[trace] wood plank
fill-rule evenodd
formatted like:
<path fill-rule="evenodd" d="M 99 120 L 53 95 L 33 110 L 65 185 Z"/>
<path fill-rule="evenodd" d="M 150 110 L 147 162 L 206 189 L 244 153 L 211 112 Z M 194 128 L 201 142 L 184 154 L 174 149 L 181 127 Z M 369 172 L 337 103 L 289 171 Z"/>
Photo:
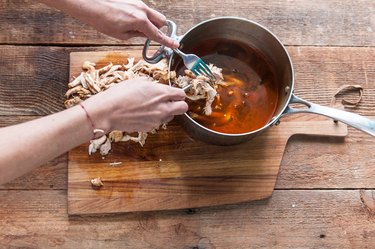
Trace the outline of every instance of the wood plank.
<path fill-rule="evenodd" d="M 325 188 L 329 189 L 336 188 L 375 188 L 375 183 L 373 177 L 375 175 L 374 162 L 368 155 L 373 148 L 373 138 L 351 128 L 349 128 L 349 134 L 345 139 L 345 144 L 341 139 L 304 136 L 298 135 L 291 138 L 288 143 L 285 150 L 275 188 L 278 189 L 286 189 Z M 67 189 L 67 155 L 65 154 L 19 178 L 7 184 L 0 186 L 0 189 Z M 303 117 L 294 117 L 299 120 L 303 120 Z"/>
<path fill-rule="evenodd" d="M 180 1 L 176 0 L 160 1 L 147 0 L 145 3 L 161 12 L 170 19 L 175 21 L 179 27 L 178 34 L 182 34 L 194 25 L 206 19 L 222 16 L 237 16 L 247 18 L 258 22 L 267 27 L 277 35 L 286 45 L 318 45 L 341 46 L 375 46 L 375 24 L 373 20 L 373 13 L 375 6 L 374 0 L 364 0 L 360 1 L 350 0 L 333 0 L 329 1 L 321 0 L 311 1 L 307 0 L 293 1 L 276 0 L 266 1 L 259 0 L 251 1 L 242 0 L 236 2 L 216 0 L 199 2 L 192 0 Z M 144 44 L 144 39 L 140 38 L 124 41 L 115 40 L 97 32 L 76 20 L 56 10 L 47 7 L 33 0 L 2 0 L 0 4 L 0 25 L 2 29 L 0 36 L 0 43 L 7 44 Z"/>
<path fill-rule="evenodd" d="M 67 216 L 65 191 L 0 191 L 0 246 L 6 248 L 48 248 L 52 247 L 65 248 L 226 248 L 372 248 L 375 242 L 374 190 L 277 190 L 271 199 L 246 203 L 187 211 L 185 210 L 139 213 L 93 217 Z"/>
<path fill-rule="evenodd" d="M 372 153 L 374 146 L 374 138 L 364 134 L 357 130 L 349 127 L 349 133 L 345 140 L 344 144 L 334 138 L 328 138 L 306 137 L 300 136 L 292 138 L 287 145 L 283 159 L 281 164 L 278 178 L 275 189 L 302 188 L 375 188 L 374 175 L 375 175 L 374 160 Z"/>
<path fill-rule="evenodd" d="M 332 96 L 341 85 L 360 85 L 364 88 L 363 101 L 356 107 L 347 109 L 364 115 L 374 116 L 375 112 L 374 108 L 375 100 L 375 49 L 371 48 L 315 48 L 287 47 L 294 65 L 295 79 L 295 91 L 296 95 L 318 104 L 329 106 L 331 101 Z M 358 92 L 351 96 L 358 97 Z"/>
<path fill-rule="evenodd" d="M 4 46 L 0 46 L 0 54 L 1 58 L 0 63 L 0 115 L 45 115 L 60 111 L 65 109 L 63 104 L 64 100 L 64 95 L 67 90 L 67 84 L 69 80 L 69 53 L 73 51 L 102 50 L 108 50 L 114 48 L 107 47 L 85 48 L 44 47 Z M 117 47 L 117 49 L 123 49 L 132 50 L 135 48 L 123 47 Z"/>
<path fill-rule="evenodd" d="M 0 94 L 0 115 L 44 115 L 63 110 L 64 95 L 67 89 L 67 83 L 69 79 L 69 52 L 84 51 L 97 51 L 120 50 L 133 51 L 141 47 L 96 47 L 82 48 L 60 47 L 0 46 Z M 341 86 L 345 84 L 359 84 L 365 88 L 363 99 L 359 107 L 351 110 L 364 115 L 375 116 L 375 110 L 373 106 L 375 102 L 375 48 L 339 48 L 303 47 L 288 47 L 294 64 L 296 83 L 295 88 L 298 96 L 319 104 L 329 105 L 332 94 Z"/>
<path fill-rule="evenodd" d="M 372 159 L 368 157 L 368 151 L 371 151 L 373 147 L 373 138 L 351 128 L 349 128 L 349 134 L 345 139 L 345 144 L 340 138 L 318 137 L 296 135 L 291 138 L 288 143 L 282 161 L 276 185 L 276 189 L 321 188 L 375 188 L 375 184 L 373 178 L 375 171 Z M 65 154 L 19 178 L 7 184 L 0 186 L 0 189 L 67 189 L 67 155 Z M 32 119 L 35 117 L 19 116 L 0 116 L 0 127 L 14 124 Z M 297 116 L 286 117 L 283 119 L 294 119 L 298 121 L 318 119 L 317 115 Z M 327 163 L 320 163 L 323 161 Z"/>
<path fill-rule="evenodd" d="M 368 155 L 373 149 L 372 138 L 350 128 L 348 136 L 344 145 L 337 145 L 341 142 L 331 138 L 324 139 L 307 137 L 293 137 L 287 146 L 285 155 L 282 162 L 279 180 L 276 187 L 280 188 L 375 188 L 374 182 L 372 177 L 375 173 L 372 166 L 373 161 Z M 68 59 L 70 51 L 95 50 L 113 50 L 113 47 L 76 48 L 44 47 L 3 46 L 0 48 L 2 59 L 0 63 L 0 115 L 27 115 L 31 113 L 43 115 L 64 109 L 62 103 L 68 76 Z M 341 84 L 361 84 L 365 87 L 363 101 L 358 108 L 350 110 L 361 114 L 375 116 L 373 105 L 374 101 L 375 61 L 375 48 L 344 48 L 288 47 L 294 63 L 296 76 L 296 89 L 297 95 L 311 101 L 321 104 L 328 105 L 332 94 Z M 33 100 L 35 93 L 46 91 L 42 89 L 47 89 L 48 95 L 43 94 L 38 100 L 42 105 Z M 9 125 L 14 117 L 0 116 L 0 123 L 4 122 Z M 55 180 L 61 183 L 66 182 L 66 175 L 60 173 Z M 37 188 L 49 188 L 50 183 L 47 178 L 43 178 L 47 184 L 42 186 L 42 178 Z M 55 80 L 60 90 L 55 92 L 50 85 L 51 80 Z M 24 187 L 19 180 L 12 188 L 32 188 L 31 184 Z M 48 66 L 54 69 L 52 76 L 48 76 Z M 55 168 L 51 165 L 49 174 L 53 174 Z M 64 188 L 62 184 L 53 185 L 59 189 Z M 13 93 L 10 99 L 7 94 L 3 94 L 7 89 L 7 93 Z M 326 161 L 328 164 L 322 164 L 319 158 Z M 319 157 L 315 159 L 318 155 L 314 152 L 320 152 Z M 116 47 L 116 49 L 123 49 L 126 47 Z M 65 162 L 61 168 L 67 167 Z M 292 117 L 302 120 L 299 116 Z M 35 81 L 29 80 L 38 77 Z M 315 86 L 314 90 L 309 86 Z"/>

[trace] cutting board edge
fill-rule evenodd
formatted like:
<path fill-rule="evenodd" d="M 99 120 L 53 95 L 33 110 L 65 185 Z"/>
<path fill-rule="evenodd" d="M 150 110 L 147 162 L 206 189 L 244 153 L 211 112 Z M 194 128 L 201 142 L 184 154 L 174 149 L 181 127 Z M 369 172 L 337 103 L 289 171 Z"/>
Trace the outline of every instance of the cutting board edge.
<path fill-rule="evenodd" d="M 191 206 L 187 207 L 171 208 L 156 209 L 158 208 L 152 209 L 145 209 L 129 210 L 117 211 L 95 212 L 87 212 L 72 211 L 72 207 L 74 211 L 74 209 L 71 204 L 68 200 L 68 207 L 67 212 L 69 216 L 74 216 L 76 215 L 81 216 L 85 216 L 85 215 L 89 216 L 93 215 L 94 216 L 111 215 L 118 214 L 135 213 L 140 212 L 155 212 L 172 211 L 176 211 L 188 209 L 208 208 L 211 207 L 219 207 L 223 206 L 241 204 L 256 201 L 260 201 L 268 199 L 272 197 L 274 190 L 270 191 L 266 194 L 265 195 L 258 198 L 254 198 L 247 200 L 241 200 L 237 202 L 231 202 L 214 204 L 204 205 Z"/>

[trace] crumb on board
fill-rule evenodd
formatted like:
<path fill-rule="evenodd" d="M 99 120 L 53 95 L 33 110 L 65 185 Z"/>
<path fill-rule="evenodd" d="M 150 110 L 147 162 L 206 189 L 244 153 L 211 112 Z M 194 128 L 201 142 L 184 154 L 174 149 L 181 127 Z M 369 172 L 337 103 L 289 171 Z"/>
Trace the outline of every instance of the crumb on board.
<path fill-rule="evenodd" d="M 123 163 L 121 162 L 114 162 L 110 163 L 110 167 L 111 166 L 113 167 L 121 165 Z"/>
<path fill-rule="evenodd" d="M 101 177 L 96 177 L 98 178 L 91 179 L 91 183 L 93 187 L 95 187 L 99 188 L 103 186 L 104 186 L 103 181 L 102 183 Z"/>

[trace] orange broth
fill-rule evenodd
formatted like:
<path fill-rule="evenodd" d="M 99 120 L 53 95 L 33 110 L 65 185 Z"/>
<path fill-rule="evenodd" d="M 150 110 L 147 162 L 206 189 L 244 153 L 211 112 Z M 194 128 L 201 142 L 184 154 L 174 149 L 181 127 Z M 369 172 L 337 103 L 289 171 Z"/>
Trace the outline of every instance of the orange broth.
<path fill-rule="evenodd" d="M 217 89 L 218 95 L 212 105 L 213 114 L 209 116 L 203 115 L 203 108 L 205 105 L 205 100 L 193 101 L 188 100 L 189 108 L 188 114 L 195 120 L 202 125 L 212 130 L 229 134 L 238 134 L 250 132 L 260 128 L 267 124 L 274 114 L 278 101 L 278 87 L 275 74 L 263 55 L 246 45 L 242 43 L 235 41 L 219 39 L 211 39 L 199 44 L 197 48 L 184 52 L 198 54 L 207 64 L 212 63 L 223 70 L 224 81 L 230 85 L 226 87 L 220 86 Z M 183 75 L 185 68 L 180 61 L 177 65 L 179 75 Z"/>

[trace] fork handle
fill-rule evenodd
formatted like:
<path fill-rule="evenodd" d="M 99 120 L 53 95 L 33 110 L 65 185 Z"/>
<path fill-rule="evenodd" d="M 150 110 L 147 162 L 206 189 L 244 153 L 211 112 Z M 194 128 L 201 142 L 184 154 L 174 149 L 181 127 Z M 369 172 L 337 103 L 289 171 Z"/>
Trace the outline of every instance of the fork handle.
<path fill-rule="evenodd" d="M 158 49 L 153 55 L 149 56 L 148 57 L 148 52 L 151 41 L 150 39 L 147 39 L 144 46 L 142 54 L 143 57 L 146 62 L 154 64 L 157 63 L 164 58 L 167 57 L 169 58 L 173 53 L 173 50 L 164 46 L 165 45 L 161 45 Z M 175 23 L 170 20 L 166 20 L 166 24 L 168 28 L 166 35 L 171 38 L 176 39 L 176 31 L 177 27 Z"/>

